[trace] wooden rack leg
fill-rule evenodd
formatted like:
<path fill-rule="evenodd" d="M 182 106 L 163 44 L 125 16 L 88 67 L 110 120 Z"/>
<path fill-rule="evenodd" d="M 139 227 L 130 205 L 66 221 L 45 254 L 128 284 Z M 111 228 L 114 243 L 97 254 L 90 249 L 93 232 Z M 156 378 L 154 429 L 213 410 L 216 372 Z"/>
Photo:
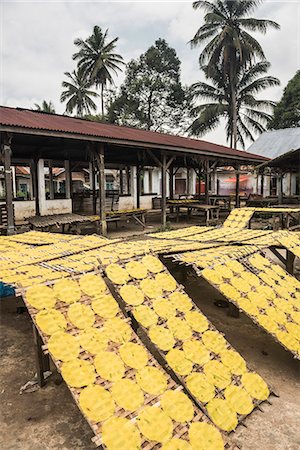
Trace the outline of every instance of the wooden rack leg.
<path fill-rule="evenodd" d="M 42 348 L 43 343 L 41 338 L 34 324 L 33 326 L 33 332 L 35 349 L 36 365 L 38 383 L 40 387 L 43 387 L 45 384 L 44 372 L 49 371 L 50 367 L 50 362 L 49 357 L 48 355 L 44 355 Z"/>
<path fill-rule="evenodd" d="M 286 269 L 289 274 L 294 275 L 294 264 L 295 256 L 291 251 L 287 250 L 286 253 Z"/>
<path fill-rule="evenodd" d="M 228 316 L 236 318 L 239 318 L 240 317 L 240 313 L 239 310 L 234 304 L 230 303 L 229 302 Z"/>

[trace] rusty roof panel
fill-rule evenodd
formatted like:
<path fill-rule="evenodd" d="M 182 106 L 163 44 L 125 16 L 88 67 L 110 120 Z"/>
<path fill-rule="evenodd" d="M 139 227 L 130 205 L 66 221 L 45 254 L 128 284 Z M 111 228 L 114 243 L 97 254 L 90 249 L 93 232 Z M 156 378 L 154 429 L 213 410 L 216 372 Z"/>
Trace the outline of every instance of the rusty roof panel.
<path fill-rule="evenodd" d="M 24 128 L 35 130 L 36 135 L 38 130 L 67 133 L 71 135 L 73 134 L 124 141 L 124 145 L 128 141 L 137 145 L 150 144 L 163 147 L 172 147 L 179 150 L 186 150 L 212 153 L 219 154 L 226 158 L 243 157 L 241 158 L 262 161 L 269 159 L 262 156 L 238 150 L 225 146 L 216 144 L 201 140 L 150 131 L 139 129 L 115 125 L 96 122 L 62 115 L 44 113 L 26 109 L 6 107 L 0 106 L 0 126 Z"/>

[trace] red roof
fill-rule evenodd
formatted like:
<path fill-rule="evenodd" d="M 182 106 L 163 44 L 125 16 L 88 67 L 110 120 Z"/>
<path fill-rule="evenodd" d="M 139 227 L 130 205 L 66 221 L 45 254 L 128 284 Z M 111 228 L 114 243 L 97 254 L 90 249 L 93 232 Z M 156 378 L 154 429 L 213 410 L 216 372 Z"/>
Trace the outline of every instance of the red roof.
<path fill-rule="evenodd" d="M 17 166 L 16 169 L 16 173 L 19 174 L 26 175 L 30 175 L 30 168 L 25 166 Z"/>
<path fill-rule="evenodd" d="M 0 127 L 14 127 L 47 131 L 67 133 L 71 135 L 93 136 L 96 138 L 104 138 L 110 140 L 126 141 L 142 146 L 144 144 L 159 146 L 163 149 L 172 147 L 179 150 L 197 150 L 201 153 L 203 152 L 219 154 L 226 158 L 235 157 L 260 161 L 268 160 L 268 158 L 243 151 L 233 149 L 229 147 L 212 143 L 206 141 L 149 131 L 133 128 L 96 122 L 62 115 L 42 113 L 36 111 L 18 108 L 13 108 L 0 106 Z"/>

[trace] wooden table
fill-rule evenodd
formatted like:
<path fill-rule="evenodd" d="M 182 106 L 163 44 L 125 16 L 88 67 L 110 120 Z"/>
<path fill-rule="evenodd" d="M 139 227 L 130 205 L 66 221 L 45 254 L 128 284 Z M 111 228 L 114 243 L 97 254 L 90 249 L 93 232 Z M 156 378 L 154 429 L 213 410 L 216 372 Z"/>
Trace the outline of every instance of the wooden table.
<path fill-rule="evenodd" d="M 231 211 L 232 207 L 232 201 L 234 197 L 230 195 L 210 195 L 209 198 L 210 204 L 213 206 L 219 206 L 220 208 L 221 209 L 227 211 Z"/>
<path fill-rule="evenodd" d="M 273 219 L 272 226 L 274 230 L 276 227 L 275 219 L 276 221 L 276 216 L 280 218 L 281 229 L 289 229 L 296 228 L 300 226 L 300 208 L 290 208 L 284 207 L 257 208 L 256 208 L 249 222 L 249 228 L 251 228 L 251 223 L 255 217 L 263 215 L 271 215 Z M 291 226 L 292 223 L 295 226 Z"/>
<path fill-rule="evenodd" d="M 144 230 L 146 226 L 146 216 L 147 210 L 143 209 L 136 209 L 134 210 L 128 211 L 124 210 L 116 211 L 110 211 L 106 213 L 106 221 L 109 222 L 115 222 L 117 227 L 118 222 L 122 220 L 130 220 L 132 219 L 137 223 L 142 226 Z"/>
<path fill-rule="evenodd" d="M 179 217 L 180 209 L 187 209 L 187 215 L 189 219 L 193 211 L 202 211 L 205 213 L 206 221 L 206 227 L 213 222 L 219 222 L 219 215 L 220 207 L 216 205 L 208 205 L 199 203 L 196 201 L 188 201 L 190 202 L 184 201 L 170 201 L 166 204 L 171 208 L 175 209 L 176 215 L 176 221 L 179 222 Z"/>
<path fill-rule="evenodd" d="M 28 223 L 30 224 L 30 228 L 34 230 L 50 231 L 53 227 L 57 229 L 61 226 L 63 233 L 68 232 L 74 232 L 78 235 L 80 233 L 82 224 L 92 223 L 96 223 L 97 227 L 100 218 L 96 216 L 87 216 L 70 213 L 60 214 L 41 216 L 36 216 L 28 219 Z"/>

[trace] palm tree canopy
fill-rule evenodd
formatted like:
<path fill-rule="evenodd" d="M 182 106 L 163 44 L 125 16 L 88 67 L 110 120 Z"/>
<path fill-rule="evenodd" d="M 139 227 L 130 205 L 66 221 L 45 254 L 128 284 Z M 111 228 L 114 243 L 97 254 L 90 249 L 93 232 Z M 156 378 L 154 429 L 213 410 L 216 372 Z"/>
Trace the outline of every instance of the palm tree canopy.
<path fill-rule="evenodd" d="M 244 137 L 254 141 L 254 133 L 260 133 L 264 131 L 267 124 L 272 117 L 271 112 L 276 104 L 274 101 L 257 99 L 256 95 L 269 87 L 275 86 L 280 84 L 278 79 L 271 76 L 265 75 L 270 67 L 270 63 L 266 61 L 262 61 L 244 70 L 240 70 L 237 77 L 236 93 L 237 113 L 237 135 L 238 141 L 244 147 L 245 142 Z M 231 100 L 231 87 L 229 82 L 221 67 L 216 66 L 213 71 L 210 68 L 210 76 L 212 84 L 201 82 L 196 83 L 191 86 L 191 95 L 194 102 L 198 99 L 207 99 L 209 103 L 198 105 L 193 105 L 191 111 L 192 116 L 195 118 L 188 130 L 191 135 L 197 136 L 201 136 L 205 133 L 214 129 L 219 126 L 222 118 L 226 119 L 226 132 L 228 141 L 232 135 L 233 127 Z M 206 75 L 209 69 L 206 65 L 203 69 Z"/>
<path fill-rule="evenodd" d="M 249 17 L 252 12 L 261 2 L 261 0 L 198 0 L 193 3 L 194 9 L 202 9 L 205 11 L 204 24 L 199 28 L 191 42 L 192 47 L 207 43 L 200 55 L 199 60 L 201 66 L 206 65 L 210 68 L 219 63 L 223 63 L 225 69 L 228 73 L 228 65 L 235 64 L 244 65 L 250 61 L 254 63 L 256 58 L 265 59 L 264 51 L 259 43 L 249 32 L 250 31 L 266 33 L 268 28 L 279 29 L 279 25 L 274 21 Z"/>
<path fill-rule="evenodd" d="M 124 64 L 122 56 L 114 52 L 118 38 L 116 38 L 108 42 L 108 30 L 107 28 L 103 34 L 101 27 L 95 26 L 93 30 L 93 34 L 85 40 L 79 38 L 74 41 L 74 44 L 79 48 L 78 52 L 74 53 L 73 58 L 74 60 L 78 60 L 78 65 L 90 80 L 91 82 L 96 84 L 96 86 L 105 85 L 109 82 L 110 84 L 114 84 L 113 79 L 113 74 L 117 75 L 121 68 L 120 66 Z"/>
<path fill-rule="evenodd" d="M 43 112 L 50 113 L 54 114 L 55 112 L 55 108 L 53 103 L 52 102 L 52 101 L 47 102 L 46 100 L 43 100 L 42 104 L 40 105 L 36 103 L 34 105 L 36 110 L 39 111 Z"/>
<path fill-rule="evenodd" d="M 91 83 L 86 79 L 85 75 L 81 69 L 75 71 L 75 70 L 71 73 L 65 71 L 65 75 L 68 79 L 67 81 L 63 81 L 62 86 L 66 89 L 62 92 L 60 100 L 63 102 L 67 101 L 66 106 L 66 112 L 72 114 L 75 109 L 80 118 L 84 114 L 91 114 L 91 111 L 96 111 L 96 105 L 92 98 L 98 97 L 98 94 L 90 89 Z"/>

